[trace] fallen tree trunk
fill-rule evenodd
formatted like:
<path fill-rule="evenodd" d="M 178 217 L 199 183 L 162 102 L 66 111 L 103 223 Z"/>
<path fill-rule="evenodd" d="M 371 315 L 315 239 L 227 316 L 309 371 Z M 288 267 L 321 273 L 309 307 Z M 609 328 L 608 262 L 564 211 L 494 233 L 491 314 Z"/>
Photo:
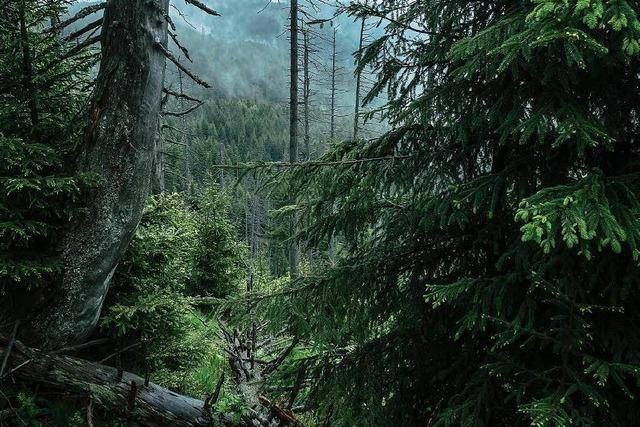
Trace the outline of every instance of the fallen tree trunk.
<path fill-rule="evenodd" d="M 60 355 L 54 355 L 30 348 L 16 341 L 10 354 L 4 376 L 11 376 L 20 381 L 42 384 L 85 396 L 96 406 L 118 416 L 149 427 L 173 426 L 180 427 L 203 427 L 219 425 L 230 426 L 246 426 L 246 422 L 232 423 L 231 417 L 224 414 L 216 414 L 214 410 L 206 408 L 203 401 L 175 393 L 129 372 L 123 372 L 111 367 L 72 357 Z M 10 346 L 8 342 L 3 340 L 0 344 L 0 354 L 5 355 Z"/>
<path fill-rule="evenodd" d="M 300 426 L 299 422 L 291 411 L 282 408 L 259 393 L 258 383 L 252 387 L 249 382 L 258 378 L 246 372 L 249 368 L 254 374 L 257 370 L 242 362 L 243 372 L 238 372 L 239 366 L 233 362 L 243 361 L 235 357 L 231 358 L 232 369 L 237 374 L 236 383 L 249 411 L 239 418 L 216 411 L 215 404 L 220 395 L 222 379 L 211 396 L 204 401 L 176 393 L 144 379 L 137 375 L 98 363 L 63 355 L 58 352 L 51 353 L 29 347 L 15 339 L 15 333 L 8 339 L 0 334 L 0 358 L 3 362 L 3 368 L 0 372 L 0 391 L 4 380 L 10 377 L 20 382 L 39 384 L 84 396 L 95 406 L 114 415 L 146 427 L 208 427 L 212 426 L 263 427 Z M 232 348 L 242 354 L 238 339 Z M 254 398 L 247 398 L 250 392 L 256 393 Z"/>

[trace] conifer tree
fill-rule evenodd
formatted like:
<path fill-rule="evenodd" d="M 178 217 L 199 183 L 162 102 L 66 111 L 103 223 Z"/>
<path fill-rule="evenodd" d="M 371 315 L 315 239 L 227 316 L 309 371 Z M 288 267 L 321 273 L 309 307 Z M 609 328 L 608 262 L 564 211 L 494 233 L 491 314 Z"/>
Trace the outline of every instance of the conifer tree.
<path fill-rule="evenodd" d="M 90 51 L 76 56 L 67 56 L 67 50 L 58 35 L 42 33 L 43 28 L 63 10 L 63 1 L 44 2 L 22 0 L 5 4 L 0 11 L 0 125 L 0 135 L 0 294 L 41 286 L 50 281 L 60 272 L 60 261 L 55 251 L 61 228 L 73 213 L 72 202 L 79 197 L 80 189 L 89 182 L 88 176 L 74 173 L 69 166 L 69 159 L 75 148 L 82 128 L 77 119 L 78 112 L 87 96 L 85 76 L 88 72 L 94 57 Z"/>
<path fill-rule="evenodd" d="M 301 235 L 309 245 L 325 243 L 332 233 L 339 235 L 346 249 L 335 268 L 301 280 L 271 306 L 272 313 L 290 325 L 293 333 L 312 344 L 316 352 L 298 363 L 318 382 L 307 395 L 308 405 L 319 407 L 318 415 L 334 415 L 336 425 L 531 426 L 630 426 L 640 423 L 640 412 L 633 399 L 640 393 L 640 318 L 637 313 L 640 233 L 638 119 L 640 100 L 640 27 L 638 2 L 591 0 L 536 0 L 529 2 L 391 0 L 350 7 L 355 16 L 385 22 L 384 34 L 368 45 L 359 62 L 377 72 L 377 82 L 363 99 L 365 103 L 382 93 L 390 100 L 381 112 L 394 128 L 376 141 L 340 144 L 325 156 L 326 165 L 296 169 L 302 209 L 310 219 Z"/>

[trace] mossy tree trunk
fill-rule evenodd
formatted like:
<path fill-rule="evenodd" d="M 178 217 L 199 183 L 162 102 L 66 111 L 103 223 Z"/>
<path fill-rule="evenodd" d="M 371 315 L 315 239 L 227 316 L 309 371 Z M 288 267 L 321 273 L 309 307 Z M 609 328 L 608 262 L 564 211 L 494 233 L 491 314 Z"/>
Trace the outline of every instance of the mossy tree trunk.
<path fill-rule="evenodd" d="M 87 116 L 88 122 L 78 162 L 78 171 L 93 173 L 99 178 L 99 184 L 89 194 L 85 204 L 87 214 L 73 220 L 60 243 L 64 267 L 62 280 L 47 287 L 0 299 L 0 317 L 4 322 L 21 318 L 20 338 L 30 344 L 41 348 L 50 349 L 85 340 L 91 333 L 97 323 L 112 274 L 127 246 L 141 217 L 146 197 L 150 189 L 154 148 L 165 70 L 165 58 L 157 44 L 167 44 L 167 22 L 168 0 L 109 0 L 105 9 L 101 40 L 102 58 L 90 109 Z"/>

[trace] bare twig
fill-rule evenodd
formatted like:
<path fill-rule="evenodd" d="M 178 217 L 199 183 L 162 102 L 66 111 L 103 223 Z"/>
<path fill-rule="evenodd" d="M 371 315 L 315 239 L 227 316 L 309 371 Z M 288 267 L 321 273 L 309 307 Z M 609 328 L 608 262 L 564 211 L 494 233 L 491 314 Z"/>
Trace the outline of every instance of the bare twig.
<path fill-rule="evenodd" d="M 180 117 L 186 115 L 187 115 L 203 105 L 202 103 L 199 103 L 183 111 L 178 112 L 170 111 L 162 111 L 160 115 L 167 116 Z"/>
<path fill-rule="evenodd" d="M 86 414 L 87 426 L 90 427 L 94 427 L 93 420 L 93 398 L 90 397 L 89 402 L 86 409 Z"/>
<path fill-rule="evenodd" d="M 6 375 L 0 376 L 0 382 L 5 378 L 10 377 L 11 375 L 30 363 L 32 362 L 32 359 L 28 359 L 19 365 L 15 367 L 5 374 Z"/>
<path fill-rule="evenodd" d="M 168 95 L 178 98 L 184 99 L 195 102 L 202 103 L 203 101 L 194 97 L 192 97 L 186 94 L 176 92 L 172 90 L 167 88 L 163 88 L 163 92 Z"/>
<path fill-rule="evenodd" d="M 182 45 L 179 41 L 176 34 L 172 31 L 168 31 L 169 35 L 176 45 L 182 52 L 184 54 L 186 58 L 189 62 L 193 62 L 186 47 L 182 46 Z"/>
<path fill-rule="evenodd" d="M 102 364 L 107 361 L 113 358 L 114 357 L 119 356 L 123 353 L 139 346 L 143 344 L 144 342 L 145 341 L 141 341 L 130 345 L 125 347 L 110 355 L 104 358 L 97 363 Z"/>
<path fill-rule="evenodd" d="M 73 346 L 65 347 L 54 351 L 50 354 L 58 354 L 69 353 L 78 351 L 86 349 L 92 347 L 104 344 L 110 341 L 108 337 L 95 340 L 91 341 L 77 345 Z"/>

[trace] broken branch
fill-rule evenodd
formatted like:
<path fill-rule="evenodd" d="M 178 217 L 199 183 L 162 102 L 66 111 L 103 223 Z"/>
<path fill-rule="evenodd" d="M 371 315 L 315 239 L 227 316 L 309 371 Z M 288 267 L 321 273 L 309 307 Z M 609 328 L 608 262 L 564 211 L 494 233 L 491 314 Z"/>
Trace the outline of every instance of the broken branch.
<path fill-rule="evenodd" d="M 215 16 L 220 16 L 220 14 L 214 10 L 210 8 L 203 3 L 197 0 L 185 0 L 185 2 L 194 6 L 200 9 L 210 15 Z"/>

